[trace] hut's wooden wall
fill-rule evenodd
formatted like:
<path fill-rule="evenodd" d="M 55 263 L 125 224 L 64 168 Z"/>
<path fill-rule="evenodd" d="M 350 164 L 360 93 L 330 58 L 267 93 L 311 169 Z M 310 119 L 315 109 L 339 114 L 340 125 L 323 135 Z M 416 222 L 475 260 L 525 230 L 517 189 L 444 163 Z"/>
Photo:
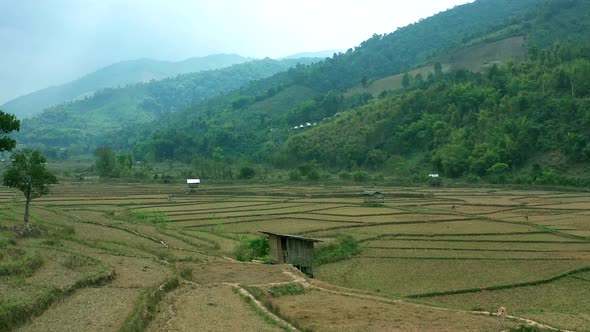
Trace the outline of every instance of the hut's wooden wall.
<path fill-rule="evenodd" d="M 314 258 L 314 246 L 313 242 L 309 241 L 305 241 L 291 238 L 287 238 L 287 242 L 288 254 L 286 263 L 303 266 L 311 266 L 313 262 Z"/>
<path fill-rule="evenodd" d="M 269 235 L 269 255 L 272 260 L 280 263 L 284 263 L 282 257 L 281 238 L 275 235 Z"/>

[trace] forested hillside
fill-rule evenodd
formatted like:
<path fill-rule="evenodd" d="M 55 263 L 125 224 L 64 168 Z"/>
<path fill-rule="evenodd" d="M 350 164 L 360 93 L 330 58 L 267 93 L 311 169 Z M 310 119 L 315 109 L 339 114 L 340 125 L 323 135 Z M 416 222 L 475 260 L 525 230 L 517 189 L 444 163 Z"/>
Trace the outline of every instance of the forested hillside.
<path fill-rule="evenodd" d="M 248 62 L 221 69 L 177 76 L 177 77 L 115 89 L 108 88 L 100 90 L 92 96 L 79 101 L 66 103 L 53 107 L 34 117 L 23 121 L 21 131 L 18 137 L 21 143 L 60 147 L 74 145 L 81 147 L 95 146 L 98 135 L 127 126 L 136 126 L 159 118 L 162 114 L 191 105 L 202 100 L 234 90 L 251 81 L 263 78 L 285 70 L 299 63 L 311 63 L 314 59 L 304 59 L 273 60 L 267 59 Z"/>
<path fill-rule="evenodd" d="M 354 49 L 333 56 L 318 64 L 293 68 L 275 78 L 261 81 L 251 86 L 205 102 L 167 116 L 161 121 L 123 132 L 105 139 L 102 143 L 118 149 L 134 149 L 138 157 L 159 160 L 171 159 L 190 160 L 193 154 L 210 155 L 216 147 L 223 147 L 228 155 L 235 158 L 241 155 L 254 156 L 254 160 L 268 160 L 270 154 L 280 146 L 291 133 L 288 128 L 302 121 L 316 121 L 368 102 L 367 96 L 360 95 L 346 100 L 342 98 L 341 89 L 352 87 L 364 81 L 394 74 L 424 61 L 442 56 L 475 38 L 509 25 L 509 18 L 527 13 L 542 0 L 513 1 L 501 0 L 481 0 L 439 14 L 384 36 L 374 36 Z M 289 100 L 286 105 L 280 105 L 279 100 Z M 261 106 L 262 98 L 267 106 Z"/>
<path fill-rule="evenodd" d="M 95 91 L 106 88 L 124 87 L 126 85 L 171 77 L 181 74 L 221 68 L 253 60 L 232 54 L 220 54 L 201 57 L 197 57 L 177 62 L 160 61 L 149 59 L 145 59 L 126 61 L 114 64 L 98 70 L 74 81 L 59 86 L 51 87 L 19 97 L 4 104 L 1 108 L 16 115 L 20 118 L 26 118 L 38 114 L 48 107 L 92 95 Z"/>
<path fill-rule="evenodd" d="M 133 149 L 137 157 L 159 161 L 169 159 L 189 161 L 196 155 L 206 158 L 211 157 L 214 150 L 221 146 L 229 158 L 247 156 L 256 162 L 281 160 L 286 156 L 275 153 L 289 137 L 300 132 L 293 129 L 294 125 L 310 122 L 319 122 L 317 131 L 323 131 L 322 123 L 329 122 L 334 115 L 367 103 L 373 97 L 364 93 L 345 99 L 339 89 L 322 93 L 334 86 L 329 82 L 337 82 L 340 87 L 362 84 L 363 79 L 346 77 L 347 73 L 373 74 L 367 80 L 378 78 L 381 74 L 373 72 L 371 68 L 380 70 L 382 75 L 396 67 L 390 62 L 375 60 L 381 52 L 392 52 L 401 40 L 412 39 L 413 45 L 425 45 L 422 38 L 428 30 L 429 38 L 453 40 L 440 49 L 441 55 L 432 59 L 442 59 L 455 52 L 460 52 L 459 44 L 469 48 L 478 43 L 487 43 L 518 35 L 528 39 L 535 38 L 541 46 L 551 42 L 540 37 L 553 38 L 544 31 L 545 25 L 564 21 L 563 17 L 583 13 L 589 3 L 583 1 L 548 1 L 535 8 L 536 2 L 529 2 L 527 7 L 521 2 L 507 2 L 505 6 L 498 6 L 499 2 L 484 0 L 456 8 L 385 36 L 377 36 L 353 50 L 312 66 L 300 66 L 276 77 L 258 82 L 242 89 L 166 116 L 164 121 L 147 125 L 141 130 L 128 130 L 104 141 L 105 145 L 124 150 Z M 408 77 L 408 88 L 421 88 L 435 77 Z M 588 33 L 563 24 L 554 30 L 573 31 L 571 35 L 580 41 L 588 37 Z M 358 157 L 356 164 L 363 165 L 364 157 Z M 319 88 L 314 82 L 321 81 L 327 84 Z M 331 166 L 343 166 L 341 162 L 332 161 Z M 404 58 L 409 63 L 416 58 L 413 52 L 412 57 Z M 563 7 L 555 7 L 557 3 L 563 3 Z M 327 68 L 335 72 L 328 75 Z M 450 26 L 447 31 L 441 25 Z M 343 135 L 349 135 L 344 131 L 339 131 Z"/>
<path fill-rule="evenodd" d="M 497 29 L 513 17 L 518 17 L 534 6 L 542 2 L 541 0 L 523 0 L 519 1 L 501 0 L 480 0 L 473 3 L 459 6 L 398 30 L 392 33 L 383 35 L 376 35 L 360 44 L 360 46 L 348 51 L 306 71 L 303 80 L 312 87 L 324 91 L 336 89 L 347 89 L 359 83 L 365 78 L 381 78 L 402 72 L 410 67 L 430 60 L 450 50 Z"/>
<path fill-rule="evenodd" d="M 555 160 L 541 160 L 534 165 L 530 163 L 531 157 L 558 151 L 563 163 L 586 163 L 590 161 L 590 81 L 590 47 L 571 44 L 558 44 L 553 48 L 544 50 L 532 49 L 528 62 L 500 67 L 493 66 L 486 72 L 476 74 L 461 70 L 439 75 L 410 92 L 382 99 L 343 115 L 334 121 L 290 138 L 283 153 L 291 161 L 315 161 L 328 167 L 339 169 L 353 169 L 360 167 L 371 169 L 388 169 L 404 176 L 438 171 L 449 177 L 464 176 L 502 178 L 511 170 L 527 165 L 531 166 L 530 171 L 520 180 L 527 182 L 538 181 L 552 183 L 557 174 L 542 167 Z"/>

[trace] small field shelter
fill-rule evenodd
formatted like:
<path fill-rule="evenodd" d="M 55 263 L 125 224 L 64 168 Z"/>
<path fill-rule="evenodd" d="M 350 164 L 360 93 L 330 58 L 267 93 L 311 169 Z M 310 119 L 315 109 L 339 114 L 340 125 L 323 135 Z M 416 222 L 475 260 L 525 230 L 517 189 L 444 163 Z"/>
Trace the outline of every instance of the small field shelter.
<path fill-rule="evenodd" d="M 259 232 L 268 235 L 269 239 L 269 256 L 274 262 L 281 263 L 291 264 L 307 275 L 313 277 L 314 244 L 318 242 L 322 242 L 321 240 L 310 238 L 264 231 Z"/>
<path fill-rule="evenodd" d="M 385 197 L 383 193 L 376 191 L 367 190 L 362 193 L 362 195 L 364 200 L 364 204 L 370 206 L 382 206 L 384 203 L 384 197 Z"/>
<path fill-rule="evenodd" d="M 199 179 L 188 179 L 186 180 L 187 184 L 187 194 L 190 193 L 197 191 L 198 187 L 201 182 L 201 180 Z"/>

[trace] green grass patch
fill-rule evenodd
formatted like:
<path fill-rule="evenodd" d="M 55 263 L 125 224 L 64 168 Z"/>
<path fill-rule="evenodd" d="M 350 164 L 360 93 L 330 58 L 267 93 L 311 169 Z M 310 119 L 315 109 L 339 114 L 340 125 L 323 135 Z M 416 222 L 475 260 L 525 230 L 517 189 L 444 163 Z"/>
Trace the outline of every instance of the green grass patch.
<path fill-rule="evenodd" d="M 376 292 L 396 298 L 404 296 L 433 292 L 456 291 L 528 282 L 534 282 L 540 279 L 549 278 L 571 270 L 578 269 L 583 262 L 579 260 L 542 261 L 496 260 L 427 259 L 429 260 L 408 258 L 409 259 L 389 258 L 377 259 L 365 258 L 361 256 L 352 259 L 319 266 L 313 270 L 317 278 L 340 286 Z"/>
<path fill-rule="evenodd" d="M 134 256 L 132 251 L 128 250 L 128 246 L 119 242 L 115 241 L 93 240 L 75 239 L 71 239 L 73 241 L 91 248 L 102 250 L 111 254 L 117 255 L 128 256 Z"/>
<path fill-rule="evenodd" d="M 523 325 L 517 328 L 510 328 L 509 332 L 545 332 L 552 331 L 554 330 L 542 329 L 541 328 L 534 326 L 527 326 Z"/>
<path fill-rule="evenodd" d="M 36 251 L 26 252 L 22 250 L 13 248 L 8 248 L 0 252 L 0 276 L 31 276 L 35 270 L 42 266 L 44 261 L 42 256 Z"/>
<path fill-rule="evenodd" d="M 183 267 L 178 270 L 178 272 L 179 276 L 184 279 L 190 281 L 194 280 L 193 279 L 193 276 L 192 269 L 188 267 Z"/>
<path fill-rule="evenodd" d="M 144 331 L 145 329 L 155 316 L 158 310 L 158 306 L 165 294 L 177 288 L 179 284 L 179 278 L 175 277 L 166 281 L 160 286 L 156 286 L 145 290 L 140 296 L 133 309 L 132 313 L 127 318 L 121 327 L 118 331 L 123 332 L 137 332 Z"/>
<path fill-rule="evenodd" d="M 439 296 L 450 295 L 488 291 L 502 290 L 523 287 L 540 285 L 550 283 L 578 273 L 590 271 L 590 267 L 585 267 L 577 269 L 571 270 L 566 272 L 549 278 L 520 283 L 509 284 L 486 287 L 481 287 L 459 290 L 446 291 L 438 292 L 431 292 L 406 296 L 409 298 L 419 298 Z"/>
<path fill-rule="evenodd" d="M 80 280 L 67 289 L 61 289 L 54 287 L 43 287 L 27 284 L 24 280 L 19 277 L 11 277 L 3 287 L 10 287 L 12 296 L 4 296 L 0 298 L 0 331 L 11 331 L 23 324 L 32 317 L 40 314 L 51 306 L 55 302 L 65 298 L 78 289 L 90 286 L 98 286 L 113 279 L 113 273 L 104 269 L 95 274 Z"/>
<path fill-rule="evenodd" d="M 362 247 L 359 242 L 350 235 L 339 235 L 334 242 L 317 248 L 315 254 L 315 263 L 319 265 L 336 262 L 348 259 L 360 254 L 362 251 Z"/>
<path fill-rule="evenodd" d="M 274 297 L 278 297 L 286 295 L 297 295 L 305 293 L 305 288 L 302 284 L 298 283 L 288 283 L 290 284 L 276 285 L 271 287 L 268 291 L 269 294 Z"/>
<path fill-rule="evenodd" d="M 0 234 L 0 249 L 4 249 L 16 244 L 16 243 L 14 240 L 14 236 L 10 236 L 9 234 Z"/>
<path fill-rule="evenodd" d="M 157 224 L 164 223 L 169 221 L 168 216 L 163 212 L 154 210 L 150 211 L 136 210 L 132 210 L 127 215 L 127 220 L 132 223 L 153 224 Z"/>
<path fill-rule="evenodd" d="M 236 287 L 232 287 L 232 291 L 236 294 L 253 310 L 269 325 L 283 329 L 285 331 L 292 331 L 289 327 L 273 318 L 265 311 L 261 308 L 249 297 L 239 292 L 239 289 Z M 252 295 L 256 298 L 258 297 Z"/>
<path fill-rule="evenodd" d="M 261 288 L 252 286 L 240 285 L 241 287 L 253 296 L 257 300 L 261 302 L 264 307 L 276 316 L 287 322 L 300 331 L 310 331 L 306 329 L 304 329 L 295 321 L 291 321 L 281 312 L 280 308 L 273 303 L 266 294 Z M 290 331 L 287 326 L 280 326 L 283 328 Z M 245 301 L 251 301 L 251 298 L 244 297 L 248 299 Z M 253 302 L 252 305 L 257 307 Z M 260 311 L 260 308 L 256 309 Z M 263 314 L 266 315 L 266 313 Z"/>
<path fill-rule="evenodd" d="M 62 291 L 57 288 L 43 288 L 28 298 L 24 299 L 4 298 L 0 298 L 0 331 L 9 331 L 13 329 L 26 321 L 31 317 L 39 314 L 48 308 L 48 307 L 62 296 Z"/>

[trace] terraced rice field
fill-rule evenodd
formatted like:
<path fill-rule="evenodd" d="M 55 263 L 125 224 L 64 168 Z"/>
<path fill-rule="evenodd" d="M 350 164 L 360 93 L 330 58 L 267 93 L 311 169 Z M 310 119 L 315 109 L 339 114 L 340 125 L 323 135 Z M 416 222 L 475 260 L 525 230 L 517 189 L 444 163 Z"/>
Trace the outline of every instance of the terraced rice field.
<path fill-rule="evenodd" d="M 138 324 L 149 331 L 191 328 L 197 325 L 203 330 L 237 329 L 246 330 L 278 330 L 290 324 L 309 330 L 381 330 L 496 331 L 499 325 L 495 317 L 474 314 L 470 311 L 493 311 L 504 305 L 511 315 L 570 330 L 590 332 L 590 197 L 584 193 L 471 189 L 378 188 L 386 195 L 384 207 L 363 207 L 360 187 L 290 187 L 259 185 L 209 185 L 196 194 L 186 195 L 182 185 L 79 183 L 65 183 L 54 188 L 51 195 L 33 201 L 32 220 L 47 232 L 36 238 L 14 239 L 5 228 L 20 224 L 24 199 L 11 190 L 0 187 L 0 240 L 16 242 L 0 248 L 0 263 L 8 263 L 7 249 L 17 247 L 22 253 L 46 257 L 43 264 L 20 276 L 0 275 L 0 294 L 13 309 L 20 303 L 36 303 L 45 298 L 52 299 L 46 307 L 29 309 L 29 318 L 15 325 L 24 330 L 59 330 L 60 323 L 79 330 L 113 330 Z M 359 255 L 338 262 L 317 266 L 313 281 L 289 267 L 235 262 L 229 258 L 242 237 L 260 236 L 260 230 L 318 238 L 328 244 L 341 234 L 352 235 L 364 248 Z M 306 286 L 302 293 L 272 298 L 263 291 L 255 297 L 274 310 L 284 321 L 256 306 L 253 299 L 240 299 L 249 287 L 263 289 L 288 282 Z M 149 301 L 155 301 L 154 317 L 147 319 L 141 314 L 147 310 Z M 509 327 L 523 323 L 516 318 L 507 321 Z"/>

